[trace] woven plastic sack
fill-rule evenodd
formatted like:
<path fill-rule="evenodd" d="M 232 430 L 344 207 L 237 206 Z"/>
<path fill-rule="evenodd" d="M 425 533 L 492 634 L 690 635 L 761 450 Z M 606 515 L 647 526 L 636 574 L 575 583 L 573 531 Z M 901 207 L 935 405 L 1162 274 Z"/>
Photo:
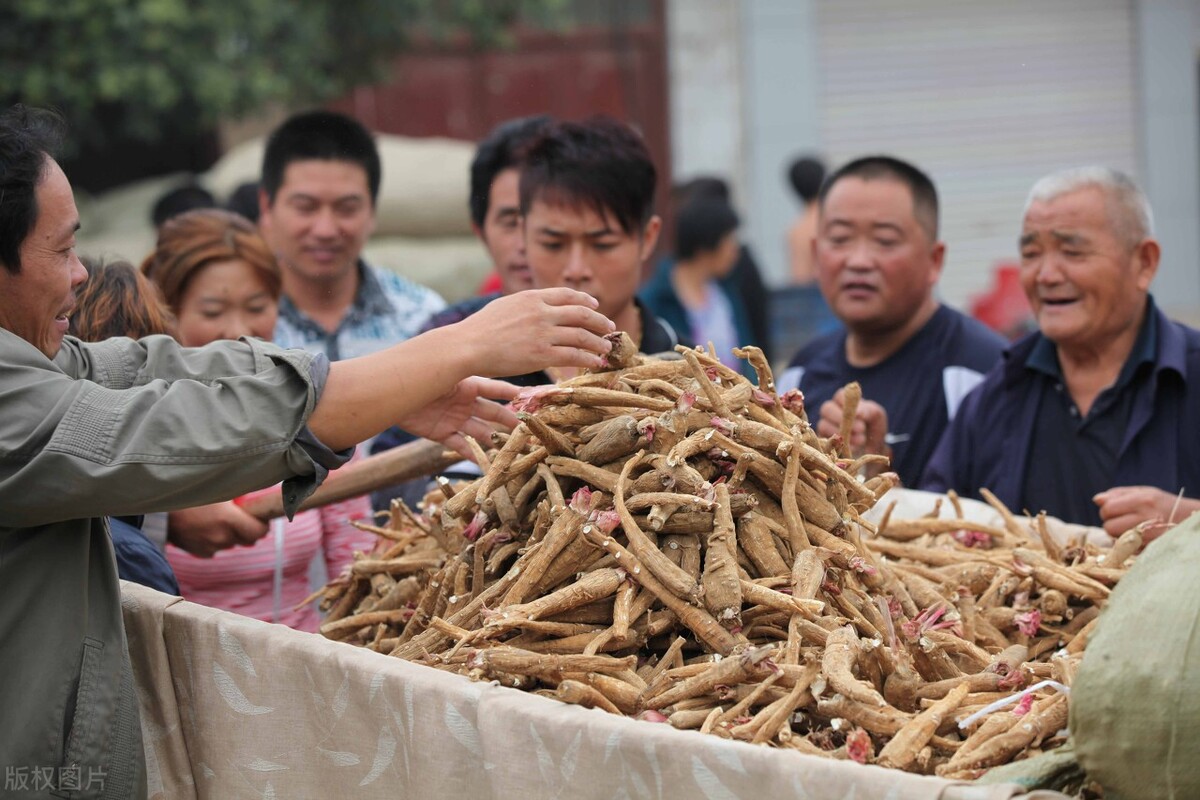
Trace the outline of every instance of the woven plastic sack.
<path fill-rule="evenodd" d="M 1070 727 L 1078 761 L 1090 778 L 1104 786 L 1106 800 L 1190 800 L 1200 797 L 1200 586 L 1200 515 L 1194 515 L 1148 546 L 1114 591 L 1089 643 L 1072 687 Z"/>

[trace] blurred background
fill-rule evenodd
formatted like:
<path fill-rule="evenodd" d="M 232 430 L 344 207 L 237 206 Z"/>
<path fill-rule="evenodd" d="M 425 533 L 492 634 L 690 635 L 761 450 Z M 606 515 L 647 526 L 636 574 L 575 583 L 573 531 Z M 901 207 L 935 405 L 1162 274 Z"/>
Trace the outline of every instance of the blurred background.
<path fill-rule="evenodd" d="M 600 111 L 628 120 L 642 130 L 661 169 L 664 212 L 670 184 L 701 175 L 725 177 L 744 221 L 742 232 L 770 286 L 785 300 L 790 289 L 784 234 L 801 209 L 786 174 L 797 155 L 816 154 L 832 169 L 851 157 L 878 151 L 910 160 L 931 174 L 941 194 L 948 259 L 940 294 L 961 309 L 995 289 L 1005 263 L 1013 262 L 1024 196 L 1037 177 L 1057 168 L 1098 162 L 1130 172 L 1149 194 L 1164 255 L 1154 292 L 1168 314 L 1192 322 L 1200 321 L 1200 0 L 1008 0 L 1002 3 L 918 0 L 272 0 L 5 0 L 0 15 L 0 99 L 60 107 L 71 123 L 74 150 L 64 164 L 80 196 L 85 225 L 80 248 L 139 261 L 154 242 L 148 209 L 164 191 L 194 178 L 220 196 L 256 177 L 262 134 L 295 109 L 322 105 L 351 113 L 387 138 L 384 201 L 371 259 L 439 289 L 450 302 L 469 293 L 487 270 L 487 258 L 470 233 L 465 201 L 471 144 L 502 119 L 539 112 L 574 120 Z M 805 334 L 776 321 L 784 351 Z"/>

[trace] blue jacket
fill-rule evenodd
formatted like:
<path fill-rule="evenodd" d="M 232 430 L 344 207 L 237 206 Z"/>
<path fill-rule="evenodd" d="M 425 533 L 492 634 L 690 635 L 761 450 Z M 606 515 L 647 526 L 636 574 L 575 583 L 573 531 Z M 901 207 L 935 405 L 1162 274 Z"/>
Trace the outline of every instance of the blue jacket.
<path fill-rule="evenodd" d="M 959 494 L 979 498 L 979 488 L 987 488 L 1012 509 L 1023 509 L 1022 490 L 1040 393 L 1037 382 L 1050 379 L 1024 365 L 1041 333 L 1034 333 L 1015 344 L 967 398 L 932 456 L 921 482 L 921 488 L 937 491 L 956 490 Z M 1150 485 L 1175 494 L 1182 489 L 1187 496 L 1200 497 L 1200 332 L 1170 320 L 1151 302 L 1148 307 L 1157 328 L 1158 349 L 1151 378 L 1137 385 L 1129 422 L 1120 448 L 1114 486 Z"/>
<path fill-rule="evenodd" d="M 141 519 L 110 517 L 108 523 L 117 563 L 118 574 L 121 579 L 134 582 L 174 596 L 181 594 L 176 578 L 165 556 L 158 548 L 140 529 Z"/>
<path fill-rule="evenodd" d="M 896 351 L 880 363 L 867 367 L 852 366 L 846 358 L 847 332 L 843 330 L 819 337 L 801 349 L 775 381 L 778 392 L 800 388 L 811 422 L 819 418 L 821 406 L 850 381 L 858 381 L 864 398 L 879 403 L 886 410 L 889 425 L 888 442 L 893 451 L 891 466 L 906 486 L 916 486 L 944 431 L 966 397 L 1000 359 L 1007 342 L 978 321 L 942 304 L 931 318 Z"/>
<path fill-rule="evenodd" d="M 658 264 L 653 274 L 638 292 L 638 297 L 654 314 L 673 328 L 682 339 L 689 340 L 693 338 L 686 310 L 676 294 L 670 279 L 675 260 L 666 256 Z M 728 296 L 733 315 L 733 322 L 738 346 L 759 345 L 753 334 L 744 301 L 737 286 L 729 282 L 718 282 L 716 286 Z M 742 361 L 742 373 L 753 379 L 754 373 L 748 362 Z"/>

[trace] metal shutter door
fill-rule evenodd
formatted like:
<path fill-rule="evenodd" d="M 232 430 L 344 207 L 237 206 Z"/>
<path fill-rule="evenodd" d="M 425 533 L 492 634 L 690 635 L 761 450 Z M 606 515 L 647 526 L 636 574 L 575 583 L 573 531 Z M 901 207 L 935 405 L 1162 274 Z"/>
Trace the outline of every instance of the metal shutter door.
<path fill-rule="evenodd" d="M 1023 199 L 1034 181 L 1052 170 L 1096 162 L 1136 174 L 1135 24 L 1130 3 L 1115 0 L 1008 0 L 1002 3 L 963 1 L 817 0 L 822 140 L 832 167 L 865 153 L 888 153 L 913 162 L 933 177 L 941 200 L 941 237 L 948 244 L 947 266 L 939 288 L 942 298 L 959 307 L 990 284 L 990 270 L 997 260 L 1015 258 Z"/>

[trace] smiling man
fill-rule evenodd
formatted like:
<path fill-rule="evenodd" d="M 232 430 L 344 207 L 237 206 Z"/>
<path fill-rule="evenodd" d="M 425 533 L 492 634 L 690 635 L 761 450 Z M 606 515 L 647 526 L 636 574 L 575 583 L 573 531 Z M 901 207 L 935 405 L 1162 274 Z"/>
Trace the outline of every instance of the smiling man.
<path fill-rule="evenodd" d="M 828 178 L 818 194 L 818 233 L 812 244 L 818 282 L 826 302 L 846 328 L 813 341 L 798 353 L 777 381 L 780 391 L 800 388 L 811 419 L 819 414 L 818 429 L 824 437 L 838 432 L 842 418 L 841 387 L 854 380 L 862 386 L 864 401 L 859 404 L 850 442 L 854 453 L 886 454 L 905 485 L 915 485 L 949 420 L 953 418 L 961 400 L 999 358 L 1005 342 L 977 321 L 939 303 L 933 295 L 945 261 L 946 247 L 938 238 L 938 197 L 932 181 L 919 169 L 901 160 L 885 156 L 869 156 L 848 163 Z"/>
<path fill-rule="evenodd" d="M 5 800 L 53 796 L 105 800 L 146 797 L 147 784 L 136 694 L 123 624 L 117 569 L 105 516 L 136 515 L 222 501 L 281 481 L 288 515 L 358 443 L 393 423 L 463 449 L 462 433 L 482 438 L 495 430 L 493 423 L 516 424 L 515 414 L 487 398 L 512 400 L 517 387 L 471 376 L 522 373 L 555 365 L 598 367 L 611 347 L 602 337 L 614 328 L 583 293 L 560 289 L 505 297 L 469 319 L 373 354 L 332 364 L 326 357 L 249 338 L 186 349 L 165 335 L 87 343 L 65 334 L 77 290 L 87 277 L 73 246 L 79 219 L 69 182 L 53 156 L 63 128 L 57 115 L 16 106 L 0 112 L 0 507 L 0 763 L 6 770 Z M 14 772 L 43 774 L 46 782 L 16 782 Z M 97 776 L 81 788 L 79 774 Z"/>
<path fill-rule="evenodd" d="M 1089 167 L 1052 174 L 1035 184 L 1027 201 L 1020 239 L 1023 284 L 1040 330 L 1015 345 L 968 399 L 930 462 L 923 488 L 954 489 L 974 497 L 985 486 L 1013 509 L 1042 510 L 1070 522 L 1099 525 L 1115 536 L 1142 522 L 1176 523 L 1200 505 L 1186 496 L 1200 493 L 1200 333 L 1165 318 L 1148 292 L 1161 258 L 1146 197 L 1126 175 L 1104 168 Z"/>
<path fill-rule="evenodd" d="M 274 341 L 286 347 L 301 347 L 336 360 L 372 353 L 415 335 L 428 318 L 446 306 L 436 293 L 389 271 L 370 266 L 362 259 L 362 250 L 374 230 L 382 168 L 379 154 L 370 132 L 355 119 L 335 112 L 317 111 L 292 116 L 269 136 L 264 154 L 260 194 L 260 229 L 279 260 L 283 276 L 283 293 Z"/>

